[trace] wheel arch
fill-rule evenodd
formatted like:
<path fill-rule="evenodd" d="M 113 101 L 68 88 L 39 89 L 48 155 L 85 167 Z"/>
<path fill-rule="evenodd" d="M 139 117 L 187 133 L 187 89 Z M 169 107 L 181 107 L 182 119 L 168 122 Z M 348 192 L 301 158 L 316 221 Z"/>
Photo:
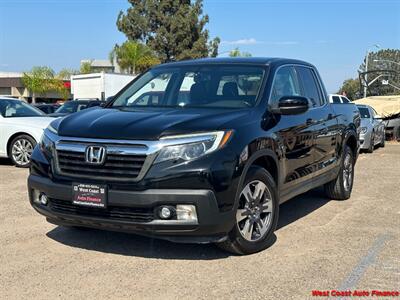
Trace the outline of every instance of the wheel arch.
<path fill-rule="evenodd" d="M 261 167 L 265 169 L 270 173 L 274 180 L 277 188 L 277 194 L 279 194 L 280 180 L 279 181 L 280 170 L 278 157 L 276 153 L 270 149 L 262 149 L 252 154 L 246 162 L 243 169 L 242 173 L 240 177 L 239 184 L 238 186 L 241 187 L 246 177 L 249 170 L 252 166 L 257 166 Z M 238 202 L 238 199 L 240 195 L 241 190 L 242 189 L 238 188 L 236 193 L 235 200 L 235 206 L 234 204 L 235 209 Z"/>
<path fill-rule="evenodd" d="M 346 134 L 345 139 L 343 145 L 344 147 L 345 145 L 349 146 L 353 153 L 353 155 L 356 159 L 358 152 L 358 147 L 359 149 L 358 141 L 356 133 L 353 129 L 351 129 L 346 132 Z"/>

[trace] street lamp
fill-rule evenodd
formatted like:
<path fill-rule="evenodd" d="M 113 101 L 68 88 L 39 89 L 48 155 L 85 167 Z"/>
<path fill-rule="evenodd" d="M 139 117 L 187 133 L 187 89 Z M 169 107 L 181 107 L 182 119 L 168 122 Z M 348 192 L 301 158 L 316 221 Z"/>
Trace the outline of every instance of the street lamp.
<path fill-rule="evenodd" d="M 400 63 L 398 62 L 396 62 L 391 60 L 383 59 L 375 59 L 372 61 L 377 62 L 387 62 L 395 64 L 400 65 Z"/>
<path fill-rule="evenodd" d="M 365 75 L 364 80 L 365 78 L 364 93 L 364 99 L 367 95 L 367 89 L 368 69 L 368 65 L 369 55 L 372 47 L 377 47 L 375 48 L 380 49 L 380 45 L 376 44 L 375 44 L 368 48 L 366 54 L 365 73 L 366 71 Z"/>

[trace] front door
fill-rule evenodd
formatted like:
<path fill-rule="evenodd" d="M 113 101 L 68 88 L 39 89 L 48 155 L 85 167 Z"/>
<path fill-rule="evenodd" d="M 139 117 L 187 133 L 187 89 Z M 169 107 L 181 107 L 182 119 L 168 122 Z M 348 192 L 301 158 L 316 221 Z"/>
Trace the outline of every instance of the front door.
<path fill-rule="evenodd" d="M 274 129 L 282 142 L 284 156 L 283 171 L 283 180 L 281 190 L 281 195 L 284 199 L 286 194 L 290 194 L 294 187 L 312 178 L 314 158 L 314 138 L 315 122 L 308 111 L 298 115 L 277 115 L 278 121 Z M 301 88 L 298 76 L 293 66 L 283 66 L 276 71 L 271 92 L 271 97 L 269 102 L 272 106 L 276 105 L 281 97 L 286 96 L 301 96 Z"/>

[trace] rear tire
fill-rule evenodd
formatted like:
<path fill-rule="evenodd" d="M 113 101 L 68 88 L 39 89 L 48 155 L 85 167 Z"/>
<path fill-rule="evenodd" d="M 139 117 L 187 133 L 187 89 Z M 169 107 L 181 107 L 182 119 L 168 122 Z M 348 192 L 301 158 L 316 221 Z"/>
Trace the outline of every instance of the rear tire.
<path fill-rule="evenodd" d="M 36 145 L 36 141 L 30 136 L 25 134 L 20 135 L 15 137 L 11 142 L 8 150 L 9 156 L 13 164 L 17 167 L 26 168 L 30 166 L 30 160 L 33 150 Z"/>
<path fill-rule="evenodd" d="M 354 156 L 352 151 L 350 147 L 346 145 L 344 149 L 340 168 L 339 173 L 335 179 L 329 182 L 324 185 L 326 195 L 332 199 L 341 200 L 345 200 L 350 198 L 351 193 L 353 185 L 354 177 Z"/>
<path fill-rule="evenodd" d="M 380 142 L 380 147 L 384 148 L 385 146 L 385 134 L 383 131 L 382 137 L 381 144 Z"/>
<path fill-rule="evenodd" d="M 279 213 L 279 203 L 277 195 L 277 187 L 272 177 L 269 172 L 259 166 L 254 166 L 249 169 L 243 184 L 237 205 L 235 217 L 235 223 L 234 227 L 229 234 L 227 240 L 217 245 L 224 250 L 235 254 L 244 255 L 258 252 L 267 248 L 272 245 L 276 238 L 274 234 L 277 225 Z"/>

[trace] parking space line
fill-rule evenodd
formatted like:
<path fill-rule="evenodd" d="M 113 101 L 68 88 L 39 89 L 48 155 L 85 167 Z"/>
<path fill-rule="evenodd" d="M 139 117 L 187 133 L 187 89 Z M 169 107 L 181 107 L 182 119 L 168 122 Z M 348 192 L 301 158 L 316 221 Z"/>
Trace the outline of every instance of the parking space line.
<path fill-rule="evenodd" d="M 374 263 L 376 258 L 384 246 L 385 242 L 391 238 L 388 234 L 382 234 L 376 239 L 374 243 L 369 249 L 367 253 L 363 256 L 359 262 L 353 269 L 347 278 L 343 281 L 338 290 L 344 291 L 349 290 L 355 287 L 366 271 L 370 265 Z"/>

